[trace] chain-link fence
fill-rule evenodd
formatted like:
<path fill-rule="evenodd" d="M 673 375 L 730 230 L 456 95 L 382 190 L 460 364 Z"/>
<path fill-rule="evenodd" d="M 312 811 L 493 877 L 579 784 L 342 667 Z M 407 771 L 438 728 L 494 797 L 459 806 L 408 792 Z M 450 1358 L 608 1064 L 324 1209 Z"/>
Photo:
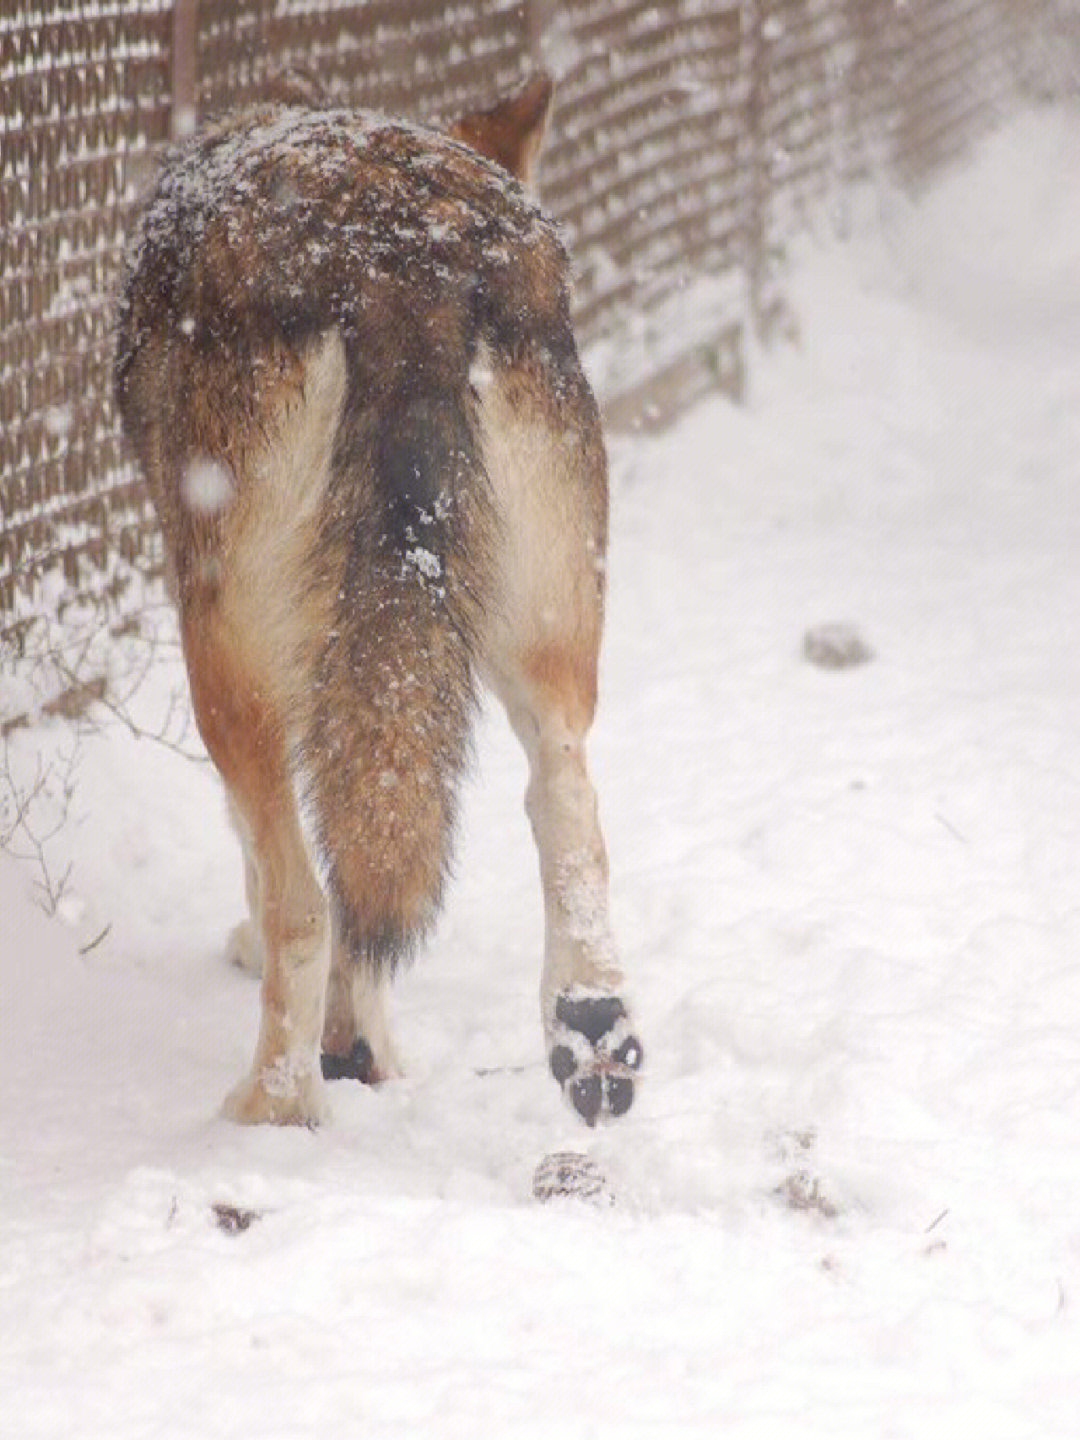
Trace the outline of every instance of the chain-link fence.
<path fill-rule="evenodd" d="M 659 371 L 669 376 L 665 404 L 672 409 L 711 383 L 738 388 L 745 326 L 766 322 L 778 288 L 772 258 L 783 235 L 863 170 L 889 163 L 909 182 L 961 149 L 1010 93 L 1018 68 L 1039 71 L 1019 0 L 447 0 L 236 0 L 228 5 L 176 0 L 0 0 L 0 660 L 33 653 L 50 621 L 73 604 L 120 617 L 136 603 L 139 577 L 154 573 L 159 561 L 157 531 L 142 488 L 122 446 L 108 392 L 111 296 L 122 237 L 163 146 L 213 112 L 265 93 L 289 67 L 312 76 L 331 99 L 430 119 L 484 106 L 542 64 L 559 80 L 542 181 L 544 198 L 565 228 L 576 263 L 579 337 L 611 362 L 596 369 L 611 415 L 641 413 Z M 703 287 L 692 308 L 679 298 L 688 285 Z"/>

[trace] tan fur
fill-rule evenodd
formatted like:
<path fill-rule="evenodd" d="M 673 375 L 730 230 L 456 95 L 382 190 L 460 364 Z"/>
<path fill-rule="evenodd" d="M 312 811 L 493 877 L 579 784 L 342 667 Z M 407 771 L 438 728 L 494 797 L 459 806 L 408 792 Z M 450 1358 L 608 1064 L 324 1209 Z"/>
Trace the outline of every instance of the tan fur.
<path fill-rule="evenodd" d="M 537 690 L 559 697 L 581 730 L 592 722 L 596 698 L 596 667 L 603 620 L 607 499 L 606 464 L 594 406 L 581 400 L 575 416 L 560 416 L 528 370 L 495 368 L 485 359 L 483 372 L 491 377 L 481 390 L 481 420 L 485 458 L 501 523 L 500 576 L 501 606 L 488 631 L 487 650 L 492 665 L 529 677 Z"/>
<path fill-rule="evenodd" d="M 330 620 L 327 594 L 305 582 L 310 560 L 318 541 L 318 526 L 329 480 L 331 450 L 345 387 L 344 361 L 340 337 L 331 331 L 307 359 L 301 384 L 287 395 L 275 416 L 271 410 L 263 445 L 253 446 L 244 457 L 235 511 L 225 515 L 220 545 L 228 554 L 219 579 L 218 603 L 228 626 L 244 647 L 247 664 L 258 674 L 283 678 L 282 656 L 303 657 L 311 648 L 311 637 L 324 631 Z M 292 716 L 305 703 L 303 694 L 281 693 L 278 698 Z"/>

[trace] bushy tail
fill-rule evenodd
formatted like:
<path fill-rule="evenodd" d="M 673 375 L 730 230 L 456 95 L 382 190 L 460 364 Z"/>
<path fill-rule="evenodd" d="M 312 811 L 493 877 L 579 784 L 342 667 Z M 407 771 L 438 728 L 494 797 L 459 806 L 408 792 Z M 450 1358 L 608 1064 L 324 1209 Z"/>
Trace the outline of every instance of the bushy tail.
<path fill-rule="evenodd" d="M 321 546 L 340 578 L 336 620 L 317 661 L 304 758 L 311 804 L 340 936 L 349 958 L 375 968 L 392 965 L 412 948 L 437 913 L 450 855 L 458 778 L 466 760 L 474 701 L 474 664 L 479 626 L 492 589 L 493 511 L 478 444 L 473 400 L 467 385 L 438 385 L 413 370 L 373 399 L 371 381 L 352 366 L 334 457 Z"/>

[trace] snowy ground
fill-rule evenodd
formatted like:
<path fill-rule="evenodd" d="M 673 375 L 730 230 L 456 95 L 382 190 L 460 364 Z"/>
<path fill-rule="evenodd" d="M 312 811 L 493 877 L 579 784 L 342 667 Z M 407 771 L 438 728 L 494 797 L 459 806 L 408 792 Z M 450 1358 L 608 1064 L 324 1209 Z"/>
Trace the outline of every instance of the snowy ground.
<path fill-rule="evenodd" d="M 332 1123 L 317 1133 L 235 1129 L 214 1115 L 250 1056 L 257 986 L 221 961 L 222 940 L 241 909 L 241 869 L 210 772 L 98 712 L 80 742 L 68 825 L 45 847 L 54 880 L 74 863 L 59 919 L 36 904 L 37 866 L 0 856 L 0 1433 L 5 1437 L 278 1437 L 677 1436 L 1076 1440 L 1080 1416 L 1080 118 L 1053 112 L 1015 121 L 915 208 L 883 194 L 849 246 L 804 258 L 795 290 L 803 347 L 760 359 L 749 405 L 705 404 L 665 439 L 615 443 L 612 583 L 602 705 L 592 752 L 612 858 L 615 912 L 648 1046 L 649 1076 L 630 1118 L 596 1136 L 577 1128 L 544 1070 L 536 1002 L 541 921 L 534 859 L 520 803 L 525 768 L 498 715 L 484 715 L 452 896 L 435 945 L 398 989 L 398 1036 L 411 1074 L 377 1093 L 335 1085 Z M 615 1205 L 531 1199 L 535 1163 L 560 1147 L 588 1151 L 606 1170 Z M 816 669 L 801 654 L 805 630 L 831 620 L 855 625 L 876 658 L 849 671 Z M 13 736 L 8 761 L 14 777 L 71 746 L 70 726 Z M 149 725 L 178 676 L 164 664 L 131 703 Z M 258 1214 L 241 1234 L 221 1228 L 214 1205 Z"/>

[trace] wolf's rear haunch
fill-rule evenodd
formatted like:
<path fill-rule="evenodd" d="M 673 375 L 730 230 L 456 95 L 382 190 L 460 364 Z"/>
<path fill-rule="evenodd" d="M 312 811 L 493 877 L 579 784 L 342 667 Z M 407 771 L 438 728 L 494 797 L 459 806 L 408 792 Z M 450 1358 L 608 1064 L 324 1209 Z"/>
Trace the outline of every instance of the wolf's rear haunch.
<path fill-rule="evenodd" d="M 524 173 L 537 151 L 551 90 L 539 80 L 513 100 L 457 122 L 448 135 L 355 112 L 275 106 L 233 116 L 177 152 L 161 175 L 128 248 L 119 309 L 115 383 L 119 409 L 161 517 L 197 724 L 225 786 L 244 847 L 251 923 L 237 933 L 236 948 L 263 968 L 262 1024 L 253 1069 L 227 1103 L 236 1119 L 311 1123 L 321 1112 L 322 1075 L 382 1079 L 397 1072 L 383 1008 L 383 981 L 434 921 L 449 861 L 458 781 L 466 756 L 478 677 L 501 697 L 531 761 L 527 804 L 538 848 L 547 924 L 541 1003 L 552 1071 L 587 1122 L 628 1108 L 641 1052 L 630 1026 L 607 915 L 607 862 L 583 748 L 595 705 L 606 551 L 606 466 L 596 407 L 579 365 L 569 317 L 566 257 L 555 230 L 513 177 L 483 153 Z"/>

